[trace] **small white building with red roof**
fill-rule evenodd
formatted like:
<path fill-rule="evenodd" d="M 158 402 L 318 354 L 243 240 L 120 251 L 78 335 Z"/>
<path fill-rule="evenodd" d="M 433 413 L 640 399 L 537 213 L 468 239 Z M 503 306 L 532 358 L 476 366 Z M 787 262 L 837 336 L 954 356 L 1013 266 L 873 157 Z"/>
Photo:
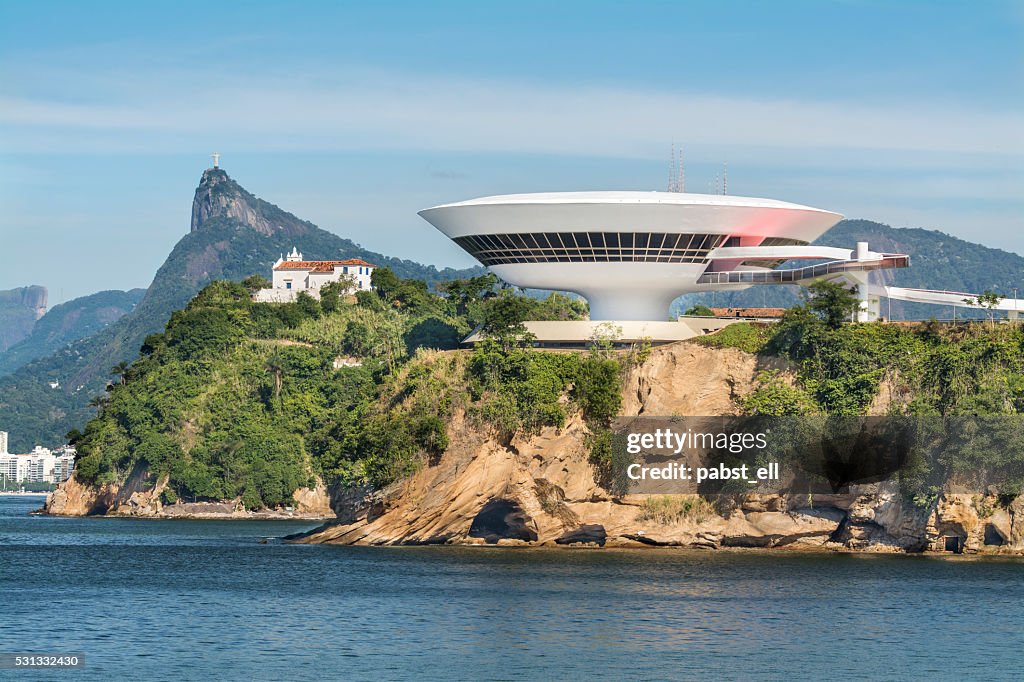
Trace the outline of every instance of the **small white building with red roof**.
<path fill-rule="evenodd" d="M 255 292 L 254 300 L 264 302 L 283 302 L 294 301 L 300 292 L 304 292 L 319 300 L 321 287 L 332 282 L 346 281 L 350 283 L 345 293 L 371 289 L 371 275 L 376 266 L 360 259 L 334 260 L 305 260 L 296 247 L 292 252 L 279 258 L 272 268 L 272 287 Z"/>

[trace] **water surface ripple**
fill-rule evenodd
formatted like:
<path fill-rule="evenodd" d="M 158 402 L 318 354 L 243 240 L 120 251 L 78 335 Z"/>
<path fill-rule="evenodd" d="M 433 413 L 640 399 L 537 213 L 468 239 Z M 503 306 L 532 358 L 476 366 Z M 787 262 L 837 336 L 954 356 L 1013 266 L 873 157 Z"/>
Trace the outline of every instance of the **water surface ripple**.
<path fill-rule="evenodd" d="M 48 518 L 27 515 L 42 499 L 0 497 L 0 652 L 81 652 L 87 656 L 85 670 L 35 673 L 39 679 L 397 680 L 706 679 L 1019 679 L 1024 658 L 1024 560 L 870 555 L 814 555 L 780 552 L 609 551 L 458 548 L 365 548 L 260 544 L 260 538 L 282 536 L 314 525 L 300 522 L 196 521 Z M 34 680 L 24 672 L 0 671 L 0 676 Z"/>

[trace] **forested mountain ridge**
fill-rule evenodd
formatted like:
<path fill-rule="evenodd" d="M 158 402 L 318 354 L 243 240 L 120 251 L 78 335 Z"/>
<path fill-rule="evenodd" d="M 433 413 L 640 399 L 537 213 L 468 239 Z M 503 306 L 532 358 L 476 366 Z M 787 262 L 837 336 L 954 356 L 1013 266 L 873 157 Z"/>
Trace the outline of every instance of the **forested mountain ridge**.
<path fill-rule="evenodd" d="M 7 375 L 35 359 L 51 355 L 66 344 L 94 335 L 133 310 L 145 293 L 145 289 L 135 289 L 128 291 L 103 291 L 71 300 L 53 307 L 35 323 L 29 335 L 0 354 L 0 376 Z"/>

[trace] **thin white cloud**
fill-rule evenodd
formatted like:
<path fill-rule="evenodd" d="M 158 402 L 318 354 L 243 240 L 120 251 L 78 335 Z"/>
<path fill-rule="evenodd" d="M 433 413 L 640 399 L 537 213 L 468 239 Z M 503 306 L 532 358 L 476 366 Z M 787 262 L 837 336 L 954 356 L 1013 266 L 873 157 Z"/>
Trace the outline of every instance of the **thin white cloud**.
<path fill-rule="evenodd" d="M 125 152 L 181 150 L 183 144 L 204 149 L 216 140 L 237 150 L 255 151 L 392 149 L 661 158 L 669 139 L 695 140 L 698 148 L 784 150 L 791 156 L 803 150 L 881 150 L 921 154 L 980 154 L 1018 157 L 1024 154 L 1024 114 L 989 111 L 939 102 L 873 103 L 817 101 L 781 96 L 775 99 L 605 87 L 557 87 L 517 82 L 503 83 L 385 72 L 240 78 L 202 72 L 167 71 L 162 73 L 93 75 L 55 72 L 48 91 L 65 93 L 59 98 L 9 92 L 0 99 L 0 139 L 7 151 L 99 151 Z"/>

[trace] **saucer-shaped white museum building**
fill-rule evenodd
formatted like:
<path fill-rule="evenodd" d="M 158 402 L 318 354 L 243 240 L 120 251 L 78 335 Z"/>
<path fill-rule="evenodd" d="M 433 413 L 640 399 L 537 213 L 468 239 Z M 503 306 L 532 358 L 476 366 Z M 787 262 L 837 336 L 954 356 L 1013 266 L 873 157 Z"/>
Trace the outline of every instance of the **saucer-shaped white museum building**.
<path fill-rule="evenodd" d="M 683 293 L 742 288 L 755 284 L 796 282 L 798 270 L 775 271 L 783 261 L 802 258 L 835 261 L 855 259 L 878 261 L 885 255 L 867 252 L 866 244 L 855 250 L 808 246 L 843 217 L 835 212 L 769 199 L 673 192 L 612 191 L 521 194 L 486 197 L 424 209 L 420 215 L 504 280 L 519 287 L 573 291 L 589 300 L 592 320 L 666 320 L 671 302 Z"/>

